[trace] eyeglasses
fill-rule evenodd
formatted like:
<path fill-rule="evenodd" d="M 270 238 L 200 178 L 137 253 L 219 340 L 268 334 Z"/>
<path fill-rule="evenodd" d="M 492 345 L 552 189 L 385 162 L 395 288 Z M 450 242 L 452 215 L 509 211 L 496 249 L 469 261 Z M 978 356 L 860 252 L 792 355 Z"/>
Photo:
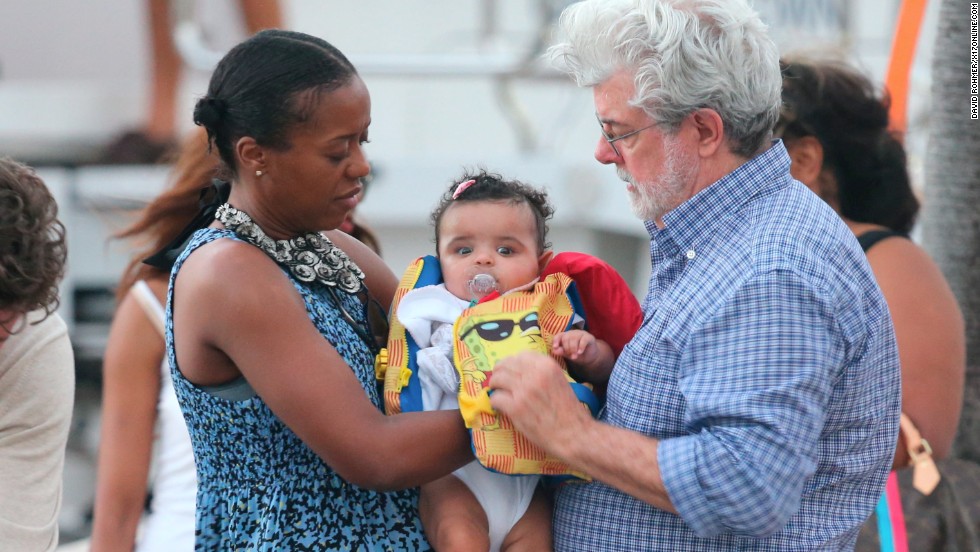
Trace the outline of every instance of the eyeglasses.
<path fill-rule="evenodd" d="M 387 344 L 389 329 L 387 314 L 385 310 L 377 300 L 364 288 L 355 295 L 363 309 L 359 318 L 354 318 L 344 305 L 344 301 L 337 294 L 337 290 L 332 287 L 326 287 L 327 292 L 340 311 L 342 316 L 345 321 L 365 344 L 375 357 Z"/>
<path fill-rule="evenodd" d="M 616 147 L 614 142 L 628 138 L 657 125 L 657 123 L 654 123 L 645 127 L 614 137 L 606 133 L 603 122 L 596 112 L 596 117 L 600 127 L 600 131 L 603 137 L 614 151 L 617 157 L 622 157 L 622 155 Z"/>

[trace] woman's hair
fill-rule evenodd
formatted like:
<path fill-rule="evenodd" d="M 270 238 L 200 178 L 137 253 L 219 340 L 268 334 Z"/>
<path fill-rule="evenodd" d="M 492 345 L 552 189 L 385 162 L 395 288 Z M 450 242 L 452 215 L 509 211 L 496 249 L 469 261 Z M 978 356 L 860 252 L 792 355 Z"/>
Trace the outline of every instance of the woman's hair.
<path fill-rule="evenodd" d="M 629 104 L 643 109 L 655 122 L 673 132 L 687 115 L 700 108 L 711 108 L 721 116 L 732 152 L 748 158 L 767 143 L 779 111 L 780 77 L 778 67 L 778 51 L 757 14 L 743 0 L 590 0 L 573 5 L 563 12 L 559 25 L 562 41 L 548 50 L 554 64 L 572 76 L 580 86 L 596 86 L 623 69 L 633 74 L 636 94 Z"/>
<path fill-rule="evenodd" d="M 118 239 L 134 239 L 139 244 L 124 271 L 116 290 L 117 301 L 121 300 L 136 281 L 166 274 L 163 270 L 143 263 L 143 259 L 170 243 L 199 211 L 201 190 L 209 186 L 220 165 L 219 159 L 207 146 L 207 138 L 203 130 L 198 130 L 185 139 L 175 160 L 170 175 L 170 187 L 155 198 L 141 210 L 139 217 L 134 223 L 113 236 Z"/>
<path fill-rule="evenodd" d="M 455 203 L 476 202 L 507 202 L 513 204 L 527 204 L 535 218 L 537 234 L 537 245 L 541 253 L 552 246 L 547 240 L 548 228 L 547 221 L 553 216 L 554 210 L 548 200 L 547 194 L 517 180 L 505 180 L 498 174 L 489 173 L 483 168 L 476 172 L 466 172 L 452 183 L 448 190 L 443 195 L 439 203 L 429 217 L 435 230 L 435 245 L 438 252 L 440 223 L 446 210 Z M 454 198 L 457 187 L 472 180 L 473 182 Z"/>
<path fill-rule="evenodd" d="M 293 126 L 310 119 L 322 94 L 336 90 L 351 82 L 357 73 L 354 67 L 340 51 L 322 39 L 302 33 L 272 29 L 262 31 L 234 47 L 220 61 L 211 78 L 207 94 L 197 102 L 194 112 L 194 122 L 206 129 L 209 141 L 217 147 L 221 159 L 232 174 L 236 173 L 234 145 L 243 136 L 253 137 L 260 145 L 273 148 L 288 148 L 287 135 Z"/>
<path fill-rule="evenodd" d="M 775 134 L 789 143 L 798 138 L 812 135 L 822 144 L 824 155 L 823 168 L 831 173 L 836 181 L 841 216 L 851 220 L 882 225 L 898 232 L 909 233 L 914 225 L 919 203 L 911 187 L 904 148 L 897 135 L 888 129 L 889 97 L 885 94 L 879 94 L 868 78 L 843 62 L 834 60 L 820 61 L 786 60 L 781 62 L 783 77 L 783 107 Z"/>
<path fill-rule="evenodd" d="M 32 168 L 8 158 L 0 158 L 0 309 L 21 314 L 44 308 L 45 317 L 55 311 L 60 303 L 58 286 L 65 272 L 67 253 L 64 225 L 58 220 L 58 207 L 51 193 Z M 0 320 L 6 329 L 11 330 L 6 324 L 11 320 Z"/>

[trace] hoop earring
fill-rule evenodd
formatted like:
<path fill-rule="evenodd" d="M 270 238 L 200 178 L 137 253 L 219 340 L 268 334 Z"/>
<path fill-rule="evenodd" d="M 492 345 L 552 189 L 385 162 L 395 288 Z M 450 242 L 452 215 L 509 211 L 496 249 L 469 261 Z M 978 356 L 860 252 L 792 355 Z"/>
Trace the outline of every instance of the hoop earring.
<path fill-rule="evenodd" d="M 255 174 L 257 177 L 260 177 L 265 173 L 261 170 L 257 170 L 256 169 Z"/>

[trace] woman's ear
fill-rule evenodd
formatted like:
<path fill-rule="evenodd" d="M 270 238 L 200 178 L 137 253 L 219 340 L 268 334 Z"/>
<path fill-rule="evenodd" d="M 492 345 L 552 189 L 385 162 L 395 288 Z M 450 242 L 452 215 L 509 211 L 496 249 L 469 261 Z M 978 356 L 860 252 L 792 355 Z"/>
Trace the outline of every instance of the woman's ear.
<path fill-rule="evenodd" d="M 823 167 L 824 155 L 823 148 L 819 140 L 813 136 L 805 136 L 799 138 L 795 138 L 785 144 L 791 160 L 791 175 L 819 195 L 821 195 L 819 177 Z"/>
<path fill-rule="evenodd" d="M 256 174 L 256 171 L 264 171 L 266 167 L 264 152 L 264 148 L 258 145 L 254 138 L 248 136 L 244 136 L 237 141 L 235 145 L 235 154 L 242 174 Z"/>

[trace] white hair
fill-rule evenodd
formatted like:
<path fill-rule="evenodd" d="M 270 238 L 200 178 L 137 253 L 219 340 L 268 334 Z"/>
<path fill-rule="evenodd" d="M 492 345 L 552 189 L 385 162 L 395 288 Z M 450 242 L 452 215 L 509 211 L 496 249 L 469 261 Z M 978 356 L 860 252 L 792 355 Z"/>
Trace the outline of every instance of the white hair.
<path fill-rule="evenodd" d="M 745 0 L 587 0 L 570 6 L 562 13 L 558 28 L 561 41 L 549 49 L 548 54 L 558 68 L 570 74 L 580 86 L 596 86 L 623 69 L 633 74 L 636 94 L 629 104 L 643 109 L 654 121 L 673 132 L 688 114 L 699 108 L 711 108 L 719 114 L 724 124 L 725 134 L 734 153 L 749 157 L 768 141 L 779 113 L 781 82 L 777 48 L 767 34 L 767 28 Z"/>
<path fill-rule="evenodd" d="M 677 136 L 666 135 L 664 141 L 664 161 L 659 173 L 649 180 L 640 181 L 623 166 L 616 166 L 616 172 L 620 179 L 632 185 L 634 190 L 630 192 L 629 198 L 632 211 L 639 219 L 647 221 L 660 221 L 664 215 L 680 205 L 685 199 L 685 192 L 698 169 L 696 160 L 686 157 L 684 152 L 678 145 Z"/>

